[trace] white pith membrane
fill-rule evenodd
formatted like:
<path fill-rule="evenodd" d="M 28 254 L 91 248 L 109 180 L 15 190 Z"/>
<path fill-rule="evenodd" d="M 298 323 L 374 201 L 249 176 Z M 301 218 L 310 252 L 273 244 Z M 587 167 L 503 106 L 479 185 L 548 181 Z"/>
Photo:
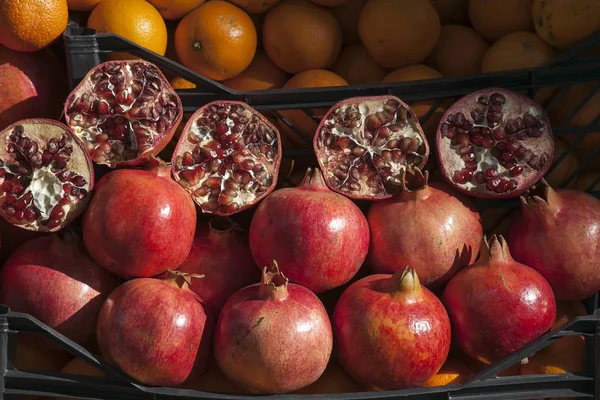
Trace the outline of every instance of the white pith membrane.
<path fill-rule="evenodd" d="M 9 127 L 0 134 L 2 145 L 0 152 L 0 212 L 11 223 L 25 229 L 37 231 L 54 231 L 59 229 L 66 219 L 72 220 L 82 211 L 90 196 L 91 184 L 88 179 L 91 166 L 84 149 L 64 127 L 50 123 L 36 122 L 25 122 Z M 77 172 L 84 172 L 85 177 Z"/>
<path fill-rule="evenodd" d="M 163 80 L 161 71 L 152 64 L 141 61 L 117 61 L 104 64 L 86 77 L 74 91 L 75 95 L 69 100 L 65 117 L 68 125 L 74 133 L 84 142 L 91 157 L 96 163 L 112 165 L 116 162 L 121 162 L 134 160 L 151 151 L 154 143 L 171 130 L 181 113 L 176 92 Z"/>
<path fill-rule="evenodd" d="M 229 215 L 239 211 L 268 194 L 274 185 L 275 179 L 274 175 L 278 169 L 280 146 L 276 130 L 261 116 L 245 105 L 237 103 L 212 103 L 197 111 L 187 123 L 173 158 L 174 178 L 191 193 L 196 203 L 206 212 L 221 215 Z"/>
<path fill-rule="evenodd" d="M 520 95 L 499 89 L 473 92 L 457 101 L 442 118 L 437 136 L 438 156 L 439 163 L 450 181 L 464 191 L 478 194 L 483 197 L 514 197 L 527 189 L 525 181 L 530 180 L 533 175 L 541 177 L 546 173 L 552 162 L 554 147 L 550 123 L 541 106 L 530 99 Z M 478 133 L 480 138 L 488 137 L 485 144 L 474 144 L 473 139 Z M 465 121 L 459 127 L 456 121 L 460 113 Z M 486 170 L 497 170 L 493 175 L 486 176 Z M 469 111 L 462 113 L 455 111 L 460 109 Z M 497 136 L 499 128 L 504 136 Z M 448 133 L 448 129 L 454 130 L 454 135 Z M 476 159 L 468 161 L 474 153 Z M 490 106 L 497 105 L 490 112 Z M 472 176 L 466 171 L 471 171 Z"/>
<path fill-rule="evenodd" d="M 386 96 L 369 100 L 361 99 L 350 99 L 333 107 L 324 118 L 315 142 L 321 165 L 328 186 L 334 190 L 342 192 L 350 197 L 365 197 L 384 198 L 396 194 L 402 189 L 402 173 L 408 166 L 422 168 L 427 161 L 429 150 L 423 131 L 412 110 L 397 98 Z"/>

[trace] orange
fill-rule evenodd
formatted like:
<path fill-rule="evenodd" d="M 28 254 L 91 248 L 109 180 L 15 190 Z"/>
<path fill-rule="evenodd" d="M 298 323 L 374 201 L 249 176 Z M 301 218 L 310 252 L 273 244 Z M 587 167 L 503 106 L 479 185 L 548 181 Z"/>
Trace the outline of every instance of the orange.
<path fill-rule="evenodd" d="M 263 14 L 269 10 L 282 0 L 227 0 L 236 5 L 244 10 L 250 14 Z"/>
<path fill-rule="evenodd" d="M 66 28 L 68 20 L 68 9 L 66 0 L 2 0 L 0 4 L 0 44 L 14 50 L 31 52 L 44 48 L 56 40 Z"/>
<path fill-rule="evenodd" d="M 521 31 L 511 33 L 503 37 L 493 44 L 485 54 L 482 62 L 481 71 L 483 73 L 500 71 L 524 69 L 528 68 L 539 67 L 549 64 L 557 57 L 557 53 L 551 46 L 546 43 L 535 33 Z"/>
<path fill-rule="evenodd" d="M 195 84 L 183 78 L 180 77 L 176 77 L 170 80 L 170 82 L 171 86 L 175 89 L 192 89 L 197 88 Z"/>
<path fill-rule="evenodd" d="M 469 0 L 468 9 L 469 18 L 475 30 L 479 32 L 483 37 L 493 42 L 512 32 L 521 31 L 534 31 L 533 20 L 532 22 L 531 13 L 533 0 Z"/>
<path fill-rule="evenodd" d="M 101 0 L 67 0 L 69 10 L 82 11 L 91 11 Z"/>
<path fill-rule="evenodd" d="M 291 129 L 283 122 L 279 123 L 282 128 L 282 135 L 287 135 L 293 142 L 302 147 L 308 147 L 312 148 L 312 143 L 318 124 L 302 110 L 283 110 L 279 113 L 296 128 L 297 132 Z M 320 69 L 303 71 L 291 78 L 282 88 L 289 89 L 325 87 L 340 86 L 344 86 L 348 84 L 341 76 L 329 71 Z M 329 109 L 315 109 L 310 111 L 320 119 Z"/>
<path fill-rule="evenodd" d="M 600 3 L 596 0 L 535 0 L 533 4 L 533 19 L 536 31 L 542 39 L 551 45 L 561 49 L 565 49 L 574 45 L 600 29 Z"/>
<path fill-rule="evenodd" d="M 333 7 L 338 6 L 344 4 L 344 3 L 349 0 L 310 0 L 316 4 L 328 7 Z"/>
<path fill-rule="evenodd" d="M 453 384 L 460 384 L 465 382 L 470 377 L 474 375 L 474 371 L 465 363 L 455 357 L 449 357 L 437 374 L 429 378 L 422 386 L 426 387 L 443 386 Z"/>
<path fill-rule="evenodd" d="M 579 175 L 572 187 L 574 189 L 584 191 L 600 191 L 600 182 L 596 183 L 591 189 L 590 186 L 600 178 L 600 172 L 596 171 L 597 172 L 589 172 Z"/>
<path fill-rule="evenodd" d="M 398 68 L 422 62 L 432 51 L 439 37 L 441 29 L 439 17 L 429 0 L 370 0 L 365 5 L 358 20 L 358 30 L 363 44 L 377 63 L 387 68 Z"/>
<path fill-rule="evenodd" d="M 484 40 L 478 32 L 471 28 L 459 25 L 445 25 L 442 28 L 440 37 L 433 51 L 432 56 L 434 63 L 441 74 L 448 77 L 455 76 L 475 75 L 480 72 L 482 60 L 489 47 L 488 43 Z"/>
<path fill-rule="evenodd" d="M 179 58 L 185 66 L 211 79 L 218 80 L 225 80 L 238 74 L 248 67 L 256 52 L 257 40 L 256 30 L 248 14 L 238 7 L 227 2 L 219 0 L 214 0 L 203 4 L 185 16 L 178 25 L 175 35 L 175 47 Z"/>
<path fill-rule="evenodd" d="M 380 83 L 387 71 L 374 61 L 362 44 L 355 44 L 343 48 L 338 59 L 332 67 L 332 71 L 340 75 L 350 84 L 363 84 Z"/>
<path fill-rule="evenodd" d="M 294 74 L 311 69 L 323 69 L 331 67 L 337 58 L 341 50 L 342 34 L 341 27 L 331 10 L 313 3 L 307 0 L 284 0 L 267 13 L 263 25 L 263 46 L 269 58 L 279 67 L 289 73 Z"/>
<path fill-rule="evenodd" d="M 342 28 L 343 44 L 346 45 L 358 43 L 362 43 L 358 31 L 358 21 L 363 8 L 367 0 L 349 0 L 332 9 Z"/>
<path fill-rule="evenodd" d="M 205 0 L 147 0 L 153 5 L 154 5 L 163 17 L 164 19 L 171 20 L 175 20 L 179 19 L 183 17 L 191 11 L 205 2 Z"/>
<path fill-rule="evenodd" d="M 395 70 L 386 75 L 381 83 L 400 82 L 404 82 L 428 79 L 442 78 L 442 75 L 434 69 L 425 65 L 419 64 Z M 420 122 L 425 133 L 428 138 L 433 138 L 440 120 L 450 103 L 446 101 L 441 104 L 428 118 L 426 122 Z M 437 102 L 436 100 L 421 100 L 413 102 L 410 106 L 421 121 L 427 115 Z"/>
<path fill-rule="evenodd" d="M 568 177 L 577 170 L 579 163 L 577 158 L 573 151 L 570 151 L 565 157 L 551 172 L 543 178 L 554 188 L 559 188 Z M 554 145 L 555 143 L 553 163 L 555 162 L 565 153 L 569 146 L 566 142 L 559 137 L 554 137 Z"/>
<path fill-rule="evenodd" d="M 151 4 L 144 0 L 103 0 L 92 12 L 89 17 L 87 26 L 101 32 L 111 32 L 119 35 L 162 56 L 165 54 L 167 43 L 167 31 L 165 23 L 161 15 Z"/>
<path fill-rule="evenodd" d="M 431 0 L 432 3 L 440 18 L 442 25 L 455 24 L 468 25 L 468 0 Z"/>
<path fill-rule="evenodd" d="M 250 91 L 259 90 L 277 89 L 282 87 L 290 77 L 267 58 L 263 50 L 258 50 L 249 66 L 244 71 L 232 78 L 226 80 L 222 82 L 225 86 L 235 90 L 246 90 Z"/>

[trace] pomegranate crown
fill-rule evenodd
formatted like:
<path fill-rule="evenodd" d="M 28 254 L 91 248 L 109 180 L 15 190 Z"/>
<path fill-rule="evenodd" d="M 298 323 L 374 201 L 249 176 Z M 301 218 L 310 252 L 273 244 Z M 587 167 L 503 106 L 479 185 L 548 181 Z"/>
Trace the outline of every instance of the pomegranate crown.
<path fill-rule="evenodd" d="M 556 197 L 555 195 L 556 193 L 552 187 L 548 184 L 546 180 L 542 178 L 534 185 L 528 190 L 520 197 L 521 202 L 524 207 L 537 203 L 549 204 L 549 203 L 554 201 Z"/>
<path fill-rule="evenodd" d="M 182 288 L 192 285 L 192 279 L 200 279 L 206 276 L 202 274 L 191 274 L 179 271 L 171 270 L 166 271 L 166 277 L 165 279 L 174 283 L 179 287 Z"/>
<path fill-rule="evenodd" d="M 287 297 L 288 292 L 287 289 L 289 280 L 280 270 L 277 262 L 274 260 L 270 267 L 264 266 L 260 288 L 260 296 L 264 299 L 270 298 L 276 300 L 281 300 Z"/>
<path fill-rule="evenodd" d="M 412 192 L 421 190 L 425 189 L 428 185 L 429 173 L 426 169 L 422 171 L 419 167 L 408 167 L 400 172 L 400 177 L 402 192 Z"/>
<path fill-rule="evenodd" d="M 392 283 L 391 291 L 395 293 L 402 293 L 420 291 L 421 288 L 420 281 L 416 272 L 416 270 L 408 265 L 407 265 L 393 274 L 389 281 Z"/>
<path fill-rule="evenodd" d="M 491 261 L 507 261 L 512 259 L 508 246 L 506 241 L 502 235 L 497 235 L 493 234 L 488 238 L 484 235 L 482 239 L 482 242 L 478 264 L 487 264 L 489 265 Z"/>

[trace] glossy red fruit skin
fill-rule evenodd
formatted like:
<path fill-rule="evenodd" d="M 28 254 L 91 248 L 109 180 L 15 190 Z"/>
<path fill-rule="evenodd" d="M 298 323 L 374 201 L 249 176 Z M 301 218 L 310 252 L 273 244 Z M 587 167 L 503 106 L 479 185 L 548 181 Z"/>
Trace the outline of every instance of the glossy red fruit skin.
<path fill-rule="evenodd" d="M 103 356 L 110 362 L 115 364 L 133 378 L 148 385 L 165 386 L 173 386 L 181 384 L 193 373 L 201 373 L 207 361 L 210 336 L 209 321 L 198 297 L 185 287 L 181 288 L 174 281 L 149 278 L 140 278 L 126 282 L 115 290 L 105 302 L 98 318 L 97 329 L 98 343 Z"/>
<path fill-rule="evenodd" d="M 119 283 L 117 278 L 98 265 L 77 247 L 75 243 L 68 240 L 64 241 L 55 236 L 45 236 L 27 242 L 13 252 L 0 272 L 0 303 L 8 306 L 12 311 L 27 313 L 81 345 L 87 345 L 95 338 L 95 323 L 103 303 L 111 292 Z"/>
<path fill-rule="evenodd" d="M 539 186 L 542 191 L 531 191 L 535 197 L 527 196 L 522 197 L 522 207 L 519 217 L 515 218 L 507 236 L 511 251 L 515 259 L 535 269 L 549 282 L 558 300 L 582 300 L 600 291 L 600 201 L 594 197 L 583 192 L 565 189 L 554 190 L 542 182 Z"/>
<path fill-rule="evenodd" d="M 90 255 L 103 267 L 123 278 L 156 276 L 168 270 L 176 270 L 186 258 L 192 246 L 196 225 L 196 214 L 195 205 L 185 190 L 170 178 L 170 167 L 162 164 L 149 164 L 146 170 L 125 169 L 112 171 L 104 176 L 98 183 L 93 197 L 83 217 L 83 238 Z"/>
<path fill-rule="evenodd" d="M 427 177 L 418 172 L 416 176 L 419 182 L 416 190 L 403 190 L 398 196 L 373 203 L 367 214 L 371 235 L 368 263 L 376 273 L 394 273 L 407 264 L 417 271 L 421 283 L 428 287 L 438 287 L 446 283 L 457 271 L 474 262 L 477 258 L 483 233 L 479 213 L 466 197 L 452 191 L 445 185 L 437 183 L 427 184 Z"/>
<path fill-rule="evenodd" d="M 450 323 L 447 313 L 439 299 L 431 292 L 420 284 L 413 269 L 404 268 L 393 275 L 385 274 L 371 275 L 356 282 L 349 286 L 340 297 L 332 319 L 338 359 L 343 367 L 354 379 L 367 388 L 379 390 L 396 389 L 419 386 L 439 371 L 446 359 L 449 351 L 451 338 Z"/>
<path fill-rule="evenodd" d="M 462 270 L 450 280 L 443 293 L 442 300 L 448 312 L 452 325 L 453 338 L 465 353 L 472 358 L 484 363 L 490 364 L 516 351 L 537 338 L 552 328 L 555 319 L 556 307 L 554 295 L 548 282 L 537 272 L 528 266 L 514 262 L 503 238 L 492 236 L 488 244 L 482 244 L 482 255 L 478 262 Z"/>
<path fill-rule="evenodd" d="M 250 246 L 254 259 L 259 267 L 264 267 L 276 259 L 281 266 L 282 271 L 292 282 L 302 285 L 314 292 L 319 293 L 342 285 L 347 282 L 357 273 L 365 259 L 369 248 L 369 228 L 366 218 L 359 208 L 349 199 L 328 189 L 319 170 L 308 171 L 303 181 L 298 187 L 279 189 L 267 197 L 258 207 L 253 217 L 249 232 Z"/>
<path fill-rule="evenodd" d="M 201 225 L 198 229 L 190 252 L 184 263 L 177 270 L 184 273 L 205 275 L 200 279 L 194 279 L 189 288 L 200 297 L 205 305 L 218 315 L 224 304 L 235 292 L 244 287 L 252 284 L 260 279 L 260 272 L 252 258 L 246 234 L 241 228 L 227 217 L 217 217 L 209 222 L 209 226 Z"/>
<path fill-rule="evenodd" d="M 228 379 L 241 388 L 252 393 L 289 393 L 313 383 L 319 378 L 327 366 L 332 349 L 332 329 L 326 310 L 315 294 L 300 285 L 288 284 L 287 279 L 276 270 L 270 275 L 265 266 L 262 283 L 249 286 L 235 293 L 226 303 L 219 317 L 215 331 L 214 346 L 214 354 L 219 366 Z"/>

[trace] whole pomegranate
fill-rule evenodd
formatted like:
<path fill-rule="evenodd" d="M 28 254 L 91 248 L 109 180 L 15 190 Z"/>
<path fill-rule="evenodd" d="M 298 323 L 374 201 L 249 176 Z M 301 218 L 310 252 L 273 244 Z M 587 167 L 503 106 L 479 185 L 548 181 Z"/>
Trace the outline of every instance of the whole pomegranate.
<path fill-rule="evenodd" d="M 199 298 L 189 290 L 190 275 L 170 271 L 164 280 L 149 278 L 140 278 L 131 280 L 123 284 L 113 291 L 103 305 L 98 318 L 97 329 L 98 344 L 103 355 L 109 362 L 119 366 L 126 374 L 147 385 L 166 386 L 181 385 L 190 375 L 202 372 L 208 359 L 211 338 L 208 319 Z"/>
<path fill-rule="evenodd" d="M 442 299 L 450 317 L 454 337 L 457 343 L 467 355 L 486 364 L 490 364 L 512 353 L 541 336 L 553 326 L 556 312 L 555 299 L 549 284 L 539 273 L 527 266 L 514 261 L 503 237 L 492 235 L 489 240 L 484 237 L 479 260 L 474 264 L 462 270 L 453 277 L 445 288 Z"/>
<path fill-rule="evenodd" d="M 369 246 L 369 229 L 367 221 L 360 209 L 349 199 L 328 189 L 319 169 L 308 169 L 304 179 L 298 187 L 279 189 L 266 198 L 258 207 L 251 222 L 249 234 L 251 251 L 258 266 L 262 267 L 276 260 L 282 265 L 282 270 L 291 281 L 302 285 L 316 293 L 322 292 L 344 284 L 357 273 L 366 257 Z"/>
<path fill-rule="evenodd" d="M 149 277 L 161 274 L 170 269 L 176 270 L 185 260 L 192 246 L 196 224 L 196 210 L 193 202 L 185 190 L 172 180 L 170 167 L 156 158 L 149 162 L 144 170 L 128 169 L 116 170 L 105 175 L 98 183 L 93 197 L 84 215 L 83 222 L 83 239 L 90 254 L 101 266 L 122 277 Z"/>
<path fill-rule="evenodd" d="M 85 346 L 94 338 L 96 320 L 105 299 L 118 284 L 117 278 L 91 260 L 84 250 L 82 245 L 73 236 L 65 235 L 64 241 L 57 236 L 40 237 L 27 242 L 15 250 L 5 263 L 0 273 L 0 302 L 17 312 L 27 313 L 76 342 Z"/>
<path fill-rule="evenodd" d="M 280 271 L 275 261 L 270 267 L 264 267 L 261 283 L 252 285 L 242 289 L 233 295 L 226 303 L 219 317 L 215 331 L 214 354 L 219 366 L 229 380 L 241 388 L 253 393 L 288 393 L 312 384 L 322 375 L 328 363 L 332 349 L 332 333 L 330 321 L 324 307 L 315 294 L 300 285 L 288 284 L 288 280 Z"/>
<path fill-rule="evenodd" d="M 449 353 L 451 336 L 449 318 L 440 300 L 431 292 L 420 284 L 416 271 L 408 266 L 391 275 L 385 274 L 372 275 L 355 282 L 344 291 L 335 308 L 333 318 L 334 335 L 336 339 L 336 350 L 340 364 L 350 375 L 365 387 L 378 390 L 397 389 L 419 386 L 438 372 L 444 363 Z"/>
<path fill-rule="evenodd" d="M 217 315 L 227 300 L 238 290 L 259 280 L 260 272 L 253 259 L 249 246 L 247 236 L 240 226 L 227 217 L 215 217 L 209 221 L 208 226 L 202 225 L 197 229 L 195 238 L 190 252 L 184 263 L 179 267 L 178 271 L 193 274 L 202 274 L 205 278 L 195 280 L 189 288 L 201 298 L 205 305 Z"/>
<path fill-rule="evenodd" d="M 476 260 L 483 234 L 479 214 L 467 198 L 453 193 L 444 185 L 437 183 L 428 186 L 428 173 L 417 170 L 406 170 L 403 185 L 404 189 L 398 196 L 373 203 L 370 208 L 367 217 L 371 233 L 368 263 L 377 273 L 394 273 L 406 265 L 413 267 L 417 272 L 422 283 L 429 287 L 439 286 L 445 283 L 460 269 Z"/>
<path fill-rule="evenodd" d="M 563 189 L 554 190 L 543 180 L 522 197 L 522 208 L 519 216 L 514 221 L 510 228 L 507 237 L 514 258 L 539 272 L 550 284 L 558 300 L 582 300 L 600 291 L 600 200 L 582 191 Z"/>
<path fill-rule="evenodd" d="M 552 130 L 547 115 L 541 106 L 532 100 L 512 91 L 500 88 L 491 88 L 473 92 L 456 101 L 441 118 L 436 138 L 438 163 L 443 176 L 456 189 L 474 197 L 487 198 L 510 198 L 518 196 L 544 176 L 552 164 L 554 148 Z"/>

